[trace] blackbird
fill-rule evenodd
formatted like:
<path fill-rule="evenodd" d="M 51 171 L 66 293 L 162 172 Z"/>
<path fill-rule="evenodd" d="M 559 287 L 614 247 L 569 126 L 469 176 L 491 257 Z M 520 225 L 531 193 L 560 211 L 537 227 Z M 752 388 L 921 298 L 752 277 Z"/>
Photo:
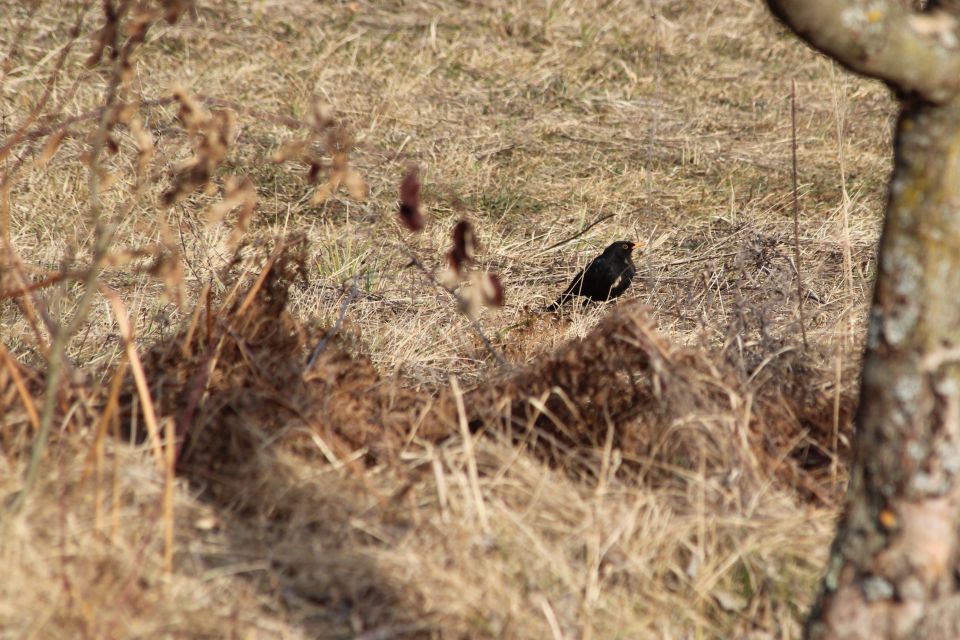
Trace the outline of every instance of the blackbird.
<path fill-rule="evenodd" d="M 571 283 L 555 302 L 546 307 L 545 311 L 556 311 L 569 300 L 577 296 L 582 296 L 594 301 L 606 301 L 620 296 L 627 290 L 636 272 L 636 268 L 631 259 L 632 252 L 638 243 L 620 240 L 610 244 L 601 255 L 593 259 L 586 268 L 577 274 Z"/>

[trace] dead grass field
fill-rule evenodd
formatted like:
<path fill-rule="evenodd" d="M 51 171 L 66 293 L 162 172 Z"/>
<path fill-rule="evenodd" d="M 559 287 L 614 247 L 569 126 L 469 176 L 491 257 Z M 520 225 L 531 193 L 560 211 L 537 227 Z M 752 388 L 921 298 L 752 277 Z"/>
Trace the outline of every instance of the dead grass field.
<path fill-rule="evenodd" d="M 46 387 L 52 335 L 79 309 L 98 234 L 90 215 L 95 202 L 113 235 L 89 314 L 66 346 L 67 364 L 38 478 L 18 509 L 0 514 L 0 638 L 240 637 L 245 638 L 797 638 L 829 545 L 844 486 L 861 342 L 888 173 L 893 102 L 883 87 L 851 77 L 786 34 L 758 2 L 421 1 L 343 2 L 201 0 L 174 24 L 158 20 L 135 55 L 125 91 L 154 147 L 147 155 L 130 121 L 114 127 L 92 182 L 88 161 L 113 73 L 110 57 L 87 66 L 103 13 L 100 3 L 0 3 L 0 168 L 9 186 L 0 269 L 0 495 L 8 506 L 23 487 Z M 500 367 L 454 300 L 409 263 L 413 254 L 430 269 L 443 267 L 453 225 L 463 217 L 475 225 L 481 242 L 477 268 L 501 276 L 507 304 L 479 312 L 478 325 L 509 365 Z M 342 188 L 320 203 L 303 161 L 274 162 L 277 153 L 308 137 L 316 104 L 325 105 L 352 139 L 348 163 L 367 183 L 364 199 Z M 578 269 L 615 238 L 644 241 L 635 285 L 616 303 L 539 314 Z M 161 204 L 177 168 L 194 154 L 197 132 L 178 114 L 175 85 L 234 118 L 227 151 L 205 188 L 185 190 L 173 207 Z M 791 83 L 796 81 L 801 267 L 806 348 L 798 319 L 791 167 Z M 398 185 L 411 165 L 419 166 L 426 229 L 410 234 L 396 216 Z M 211 225 L 208 210 L 224 198 L 229 176 L 250 178 L 257 204 L 246 226 L 235 211 Z M 326 174 L 331 142 L 322 133 L 308 140 Z M 135 332 L 133 360 L 117 318 L 125 316 Z M 153 409 L 131 375 L 140 361 Z M 303 366 L 315 345 L 327 339 L 314 368 Z M 148 161 L 138 188 L 137 158 Z"/>

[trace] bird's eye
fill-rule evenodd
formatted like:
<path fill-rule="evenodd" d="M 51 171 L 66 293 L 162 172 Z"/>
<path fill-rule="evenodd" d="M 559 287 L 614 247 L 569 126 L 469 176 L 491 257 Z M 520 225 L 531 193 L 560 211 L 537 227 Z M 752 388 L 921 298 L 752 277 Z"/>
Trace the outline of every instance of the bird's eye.
<path fill-rule="evenodd" d="M 630 249 L 630 245 L 626 243 L 624 243 L 623 247 L 625 250 L 629 250 Z"/>

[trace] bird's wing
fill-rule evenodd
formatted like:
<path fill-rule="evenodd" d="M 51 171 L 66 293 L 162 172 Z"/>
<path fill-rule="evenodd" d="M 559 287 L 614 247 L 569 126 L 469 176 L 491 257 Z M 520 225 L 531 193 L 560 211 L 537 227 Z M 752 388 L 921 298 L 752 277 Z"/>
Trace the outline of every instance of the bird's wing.
<path fill-rule="evenodd" d="M 581 288 L 585 294 L 592 298 L 599 297 L 607 298 L 609 285 L 615 279 L 617 274 L 613 272 L 612 268 L 608 261 L 597 258 L 592 261 L 583 272 Z"/>

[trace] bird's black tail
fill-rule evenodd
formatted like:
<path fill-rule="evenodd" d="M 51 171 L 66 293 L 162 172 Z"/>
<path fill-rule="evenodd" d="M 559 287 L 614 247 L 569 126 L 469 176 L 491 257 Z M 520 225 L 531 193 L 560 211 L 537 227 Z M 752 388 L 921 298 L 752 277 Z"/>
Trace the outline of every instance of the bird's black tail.
<path fill-rule="evenodd" d="M 574 297 L 568 292 L 564 292 L 552 303 L 548 305 L 543 308 L 543 312 L 549 313 L 553 313 L 558 312 L 563 305 L 569 300 Z"/>

